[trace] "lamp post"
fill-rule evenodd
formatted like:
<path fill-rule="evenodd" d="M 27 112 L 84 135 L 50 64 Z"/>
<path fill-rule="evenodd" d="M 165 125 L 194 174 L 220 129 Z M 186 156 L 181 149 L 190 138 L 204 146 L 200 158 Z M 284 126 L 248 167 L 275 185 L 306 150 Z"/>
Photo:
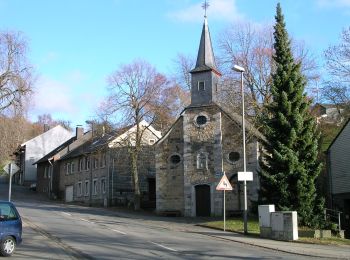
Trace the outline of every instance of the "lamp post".
<path fill-rule="evenodd" d="M 244 107 L 245 107 L 244 103 L 244 99 L 243 80 L 243 74 L 245 71 L 246 70 L 242 67 L 237 65 L 234 65 L 232 69 L 237 72 L 241 73 L 241 87 L 242 107 L 242 121 L 243 141 L 243 163 L 244 173 L 246 173 L 246 157 L 245 138 L 245 112 Z M 247 228 L 247 190 L 246 179 L 244 179 L 244 234 L 246 234 L 248 233 Z"/>

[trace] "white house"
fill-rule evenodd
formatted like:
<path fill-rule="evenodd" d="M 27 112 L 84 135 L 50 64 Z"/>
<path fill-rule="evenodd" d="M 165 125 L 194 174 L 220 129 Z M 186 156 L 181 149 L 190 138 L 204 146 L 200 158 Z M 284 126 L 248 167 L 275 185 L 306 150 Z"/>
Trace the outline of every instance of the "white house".
<path fill-rule="evenodd" d="M 59 125 L 21 144 L 15 153 L 17 160 L 16 160 L 20 167 L 20 170 L 16 180 L 19 184 L 22 184 L 36 182 L 37 178 L 37 172 L 36 165 L 32 164 L 37 161 L 45 155 L 69 139 L 73 136 L 73 133 Z"/>

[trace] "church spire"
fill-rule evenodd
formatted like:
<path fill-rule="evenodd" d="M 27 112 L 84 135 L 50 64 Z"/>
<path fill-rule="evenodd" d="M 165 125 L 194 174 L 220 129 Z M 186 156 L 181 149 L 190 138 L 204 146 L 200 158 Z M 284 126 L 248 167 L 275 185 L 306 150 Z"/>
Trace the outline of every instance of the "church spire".
<path fill-rule="evenodd" d="M 191 73 L 203 71 L 213 70 L 217 73 L 220 74 L 217 70 L 213 51 L 212 46 L 210 34 L 207 19 L 207 9 L 209 5 L 207 1 L 205 1 L 202 6 L 205 11 L 204 17 L 204 21 L 202 31 L 199 47 L 198 52 L 196 64 L 195 68 L 191 71 Z"/>

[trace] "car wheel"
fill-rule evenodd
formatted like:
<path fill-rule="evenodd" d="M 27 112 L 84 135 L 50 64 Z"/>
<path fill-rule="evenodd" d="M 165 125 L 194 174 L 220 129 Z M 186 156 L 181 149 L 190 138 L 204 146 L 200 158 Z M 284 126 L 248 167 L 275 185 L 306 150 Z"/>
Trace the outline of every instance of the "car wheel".
<path fill-rule="evenodd" d="M 14 238 L 10 236 L 8 236 L 1 242 L 0 253 L 3 256 L 11 256 L 15 250 L 16 246 L 16 242 Z"/>

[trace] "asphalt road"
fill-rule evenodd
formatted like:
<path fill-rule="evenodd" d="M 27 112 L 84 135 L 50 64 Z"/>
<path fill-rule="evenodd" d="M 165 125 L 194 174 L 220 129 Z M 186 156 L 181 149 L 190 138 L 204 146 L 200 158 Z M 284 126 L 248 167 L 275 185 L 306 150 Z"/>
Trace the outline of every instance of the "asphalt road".
<path fill-rule="evenodd" d="M 300 259 L 300 256 L 247 245 L 213 237 L 208 234 L 224 232 L 210 230 L 192 225 L 197 219 L 173 218 L 167 218 L 146 214 L 137 214 L 116 209 L 93 208 L 55 203 L 42 199 L 34 193 L 20 187 L 14 187 L 13 199 L 24 220 L 23 244 L 19 246 L 17 251 L 11 259 Z M 7 199 L 6 185 L 0 185 L 0 199 Z M 308 259 L 304 255 L 302 259 Z"/>

